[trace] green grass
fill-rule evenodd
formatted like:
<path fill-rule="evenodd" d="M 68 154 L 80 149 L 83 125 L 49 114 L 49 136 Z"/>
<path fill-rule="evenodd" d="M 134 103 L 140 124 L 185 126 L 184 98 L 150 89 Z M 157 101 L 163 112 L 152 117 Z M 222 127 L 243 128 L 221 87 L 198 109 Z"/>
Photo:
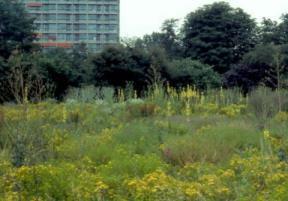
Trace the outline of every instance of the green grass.
<path fill-rule="evenodd" d="M 249 148 L 259 148 L 262 136 L 261 132 L 254 128 L 246 122 L 239 120 L 238 121 L 228 122 L 229 121 L 224 122 L 216 123 L 216 125 L 208 125 L 204 126 L 197 131 L 193 133 L 188 134 L 176 137 L 170 137 L 165 144 L 164 154 L 168 161 L 173 164 L 180 165 L 184 165 L 189 163 L 200 162 L 204 162 L 219 163 L 226 162 L 230 159 L 233 154 L 240 153 L 245 150 Z"/>

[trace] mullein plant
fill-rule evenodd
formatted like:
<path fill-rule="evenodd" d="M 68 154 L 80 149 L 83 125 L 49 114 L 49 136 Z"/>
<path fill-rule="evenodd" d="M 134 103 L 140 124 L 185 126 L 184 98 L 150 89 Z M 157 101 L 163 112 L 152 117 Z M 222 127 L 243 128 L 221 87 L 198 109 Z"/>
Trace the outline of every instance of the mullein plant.
<path fill-rule="evenodd" d="M 23 104 L 28 104 L 29 103 L 28 98 L 28 88 L 26 85 L 24 89 L 23 100 Z"/>
<path fill-rule="evenodd" d="M 138 99 L 137 91 L 135 89 L 134 92 L 134 96 L 133 97 L 135 100 Z"/>
<path fill-rule="evenodd" d="M 203 105 L 205 102 L 205 97 L 204 92 L 201 92 L 200 100 L 200 104 Z"/>
<path fill-rule="evenodd" d="M 65 123 L 67 122 L 67 110 L 65 104 L 63 104 L 62 109 L 62 122 Z"/>
<path fill-rule="evenodd" d="M 118 98 L 118 102 L 123 103 L 125 101 L 125 97 L 124 90 L 123 89 L 119 89 L 117 93 Z"/>
<path fill-rule="evenodd" d="M 215 104 L 219 107 L 223 105 L 224 105 L 225 99 L 225 95 L 222 87 L 221 87 L 218 93 L 218 97 L 216 97 L 216 101 Z"/>
<path fill-rule="evenodd" d="M 181 90 L 179 94 L 180 100 L 183 103 L 184 107 L 182 110 L 182 114 L 184 114 L 185 118 L 186 116 L 188 121 L 190 114 L 191 116 L 192 110 L 192 105 L 196 105 L 200 103 L 201 101 L 201 96 L 199 92 L 197 91 L 195 87 L 187 86 L 187 87 Z"/>
<path fill-rule="evenodd" d="M 189 122 L 190 118 L 189 118 L 191 115 L 191 111 L 190 100 L 188 99 L 185 103 L 185 107 L 184 114 L 186 118 L 187 122 Z"/>
<path fill-rule="evenodd" d="M 171 117 L 173 115 L 173 111 L 171 102 L 169 99 L 166 104 L 166 113 L 165 111 L 166 117 Z"/>
<path fill-rule="evenodd" d="M 178 99 L 179 96 L 176 89 L 170 86 L 168 82 L 166 89 L 167 95 L 168 93 L 169 98 L 174 99 L 172 100 Z"/>

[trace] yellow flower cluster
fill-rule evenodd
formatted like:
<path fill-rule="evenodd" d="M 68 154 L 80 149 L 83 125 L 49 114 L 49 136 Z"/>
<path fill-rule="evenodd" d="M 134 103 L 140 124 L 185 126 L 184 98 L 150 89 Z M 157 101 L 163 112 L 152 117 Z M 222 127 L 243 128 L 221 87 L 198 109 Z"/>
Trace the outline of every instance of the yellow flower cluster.
<path fill-rule="evenodd" d="M 171 87 L 168 83 L 167 88 L 166 90 L 169 96 L 169 97 L 174 98 L 178 98 L 178 94 L 176 89 L 172 87 Z"/>
<path fill-rule="evenodd" d="M 200 94 L 196 89 L 194 86 L 194 88 L 190 86 L 188 86 L 186 87 L 180 91 L 180 99 L 184 100 L 193 98 L 200 99 L 201 95 Z"/>
<path fill-rule="evenodd" d="M 239 105 L 234 104 L 224 107 L 220 110 L 220 114 L 223 114 L 227 116 L 232 118 L 240 115 L 243 110 L 247 108 L 246 107 L 245 105 Z"/>
<path fill-rule="evenodd" d="M 112 141 L 114 135 L 118 133 L 119 133 L 123 126 L 121 125 L 122 124 L 118 125 L 118 127 L 112 128 L 104 128 L 100 133 L 97 138 L 101 143 L 108 143 Z"/>
<path fill-rule="evenodd" d="M 277 113 L 276 117 L 275 115 L 275 120 L 279 122 L 288 122 L 288 112 L 280 112 L 278 113 Z"/>
<path fill-rule="evenodd" d="M 64 164 L 58 167 L 50 165 L 24 166 L 17 168 L 10 169 L 3 178 L 4 178 L 4 200 L 19 200 L 20 197 L 23 200 L 47 200 L 47 193 L 55 198 L 57 197 L 61 200 L 83 200 L 88 201 L 96 199 L 103 200 L 105 196 L 108 196 L 108 192 L 109 186 L 105 183 L 97 175 L 84 170 L 80 172 L 76 166 L 71 164 Z M 36 193 L 38 197 L 34 197 Z"/>
<path fill-rule="evenodd" d="M 159 170 L 156 171 L 146 175 L 141 179 L 130 179 L 125 181 L 124 183 L 127 187 L 130 194 L 137 200 L 157 200 L 157 198 L 164 197 L 162 198 L 169 197 L 173 197 L 177 198 L 177 196 L 184 196 L 179 194 L 178 190 L 179 186 L 178 187 L 179 182 L 178 181 L 167 175 L 163 171 Z"/>
<path fill-rule="evenodd" d="M 245 200 L 259 200 L 266 196 L 266 200 L 282 200 L 288 192 L 284 189 L 288 184 L 287 180 L 288 176 L 287 170 L 288 164 L 284 162 L 279 162 L 278 158 L 266 156 L 264 157 L 254 149 L 247 152 L 249 156 L 245 158 L 238 156 L 233 157 L 230 162 L 230 165 L 225 169 L 220 169 L 213 165 L 197 163 L 188 164 L 179 171 L 176 177 L 159 170 L 146 175 L 142 178 L 128 179 L 124 183 L 129 192 L 130 196 L 133 200 L 159 200 L 163 199 L 190 200 L 232 200 L 239 192 L 237 189 L 241 186 L 246 194 L 243 198 Z M 245 180 L 246 185 L 242 186 L 241 180 Z"/>
<path fill-rule="evenodd" d="M 220 199 L 228 199 L 230 195 L 230 189 L 226 186 L 221 183 L 221 178 L 219 178 L 215 175 L 205 175 L 201 177 L 198 181 L 185 181 L 174 178 L 161 171 L 156 171 L 144 176 L 142 179 L 135 179 L 124 181 L 131 195 L 137 200 L 158 200 L 166 197 L 172 200 L 173 196 L 176 200 L 187 200 L 210 199 L 215 198 L 215 200 Z"/>

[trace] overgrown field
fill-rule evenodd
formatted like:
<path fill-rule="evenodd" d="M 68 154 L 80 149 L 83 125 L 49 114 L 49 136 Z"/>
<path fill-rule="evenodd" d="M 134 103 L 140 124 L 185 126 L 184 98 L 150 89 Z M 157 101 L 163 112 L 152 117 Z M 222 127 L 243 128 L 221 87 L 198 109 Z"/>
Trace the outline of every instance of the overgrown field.
<path fill-rule="evenodd" d="M 106 91 L 102 95 L 89 97 L 93 94 L 76 91 L 62 103 L 51 101 L 42 102 L 37 104 L 7 105 L 0 107 L 0 200 L 7 201 L 57 201 L 67 200 L 72 201 L 162 201 L 226 201 L 230 200 L 245 201 L 284 201 L 288 199 L 288 91 L 274 92 L 268 89 L 261 88 L 244 97 L 236 90 L 227 91 L 223 90 L 201 93 L 190 87 L 177 91 L 168 87 L 164 90 L 156 87 L 146 98 L 138 99 L 136 93 L 127 91 L 118 91 L 117 97 L 113 99 L 113 92 Z"/>

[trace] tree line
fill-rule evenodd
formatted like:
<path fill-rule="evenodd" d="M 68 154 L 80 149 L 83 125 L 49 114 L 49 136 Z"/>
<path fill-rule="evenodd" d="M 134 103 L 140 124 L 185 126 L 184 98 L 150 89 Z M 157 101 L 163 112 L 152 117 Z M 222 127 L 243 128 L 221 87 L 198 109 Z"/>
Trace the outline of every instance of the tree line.
<path fill-rule="evenodd" d="M 76 45 L 71 50 L 59 49 L 44 50 L 33 42 L 36 40 L 34 21 L 25 11 L 24 7 L 17 0 L 0 0 L 0 101 L 12 101 L 23 102 L 26 96 L 37 101 L 42 98 L 48 96 L 61 99 L 69 87 L 79 87 L 87 85 L 124 87 L 128 84 L 133 86 L 139 92 L 143 91 L 153 84 L 163 84 L 168 83 L 175 87 L 181 87 L 189 84 L 201 89 L 224 87 L 239 87 L 246 93 L 257 86 L 264 85 L 274 89 L 288 87 L 288 14 L 283 14 L 279 22 L 264 17 L 261 23 L 257 23 L 252 17 L 240 8 L 234 8 L 225 2 L 218 2 L 204 6 L 188 14 L 183 24 L 179 26 L 179 21 L 175 19 L 166 20 L 163 24 L 161 30 L 140 38 L 126 39 L 117 45 L 107 47 L 99 53 L 90 53 L 84 43 Z"/>

